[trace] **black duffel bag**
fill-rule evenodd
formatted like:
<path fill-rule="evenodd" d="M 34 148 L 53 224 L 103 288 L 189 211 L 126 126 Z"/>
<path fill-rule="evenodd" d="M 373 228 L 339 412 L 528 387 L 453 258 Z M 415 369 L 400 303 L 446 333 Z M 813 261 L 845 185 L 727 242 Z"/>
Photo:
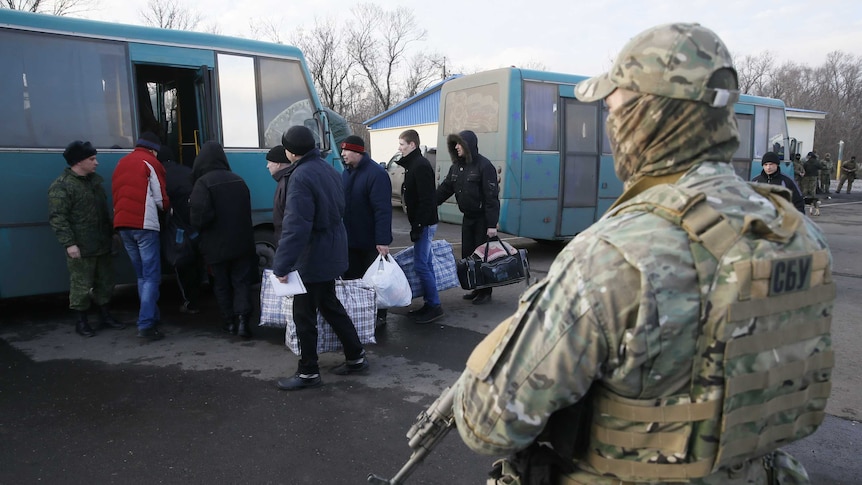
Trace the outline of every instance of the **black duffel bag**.
<path fill-rule="evenodd" d="M 484 246 L 483 257 L 473 253 L 468 257 L 457 262 L 457 270 L 459 281 L 463 289 L 468 290 L 480 289 L 517 283 L 529 279 L 529 264 L 526 250 L 511 248 L 511 253 L 506 244 L 501 244 L 505 252 L 504 256 L 498 257 L 488 261 L 490 242 L 500 240 L 495 237 L 490 239 Z"/>

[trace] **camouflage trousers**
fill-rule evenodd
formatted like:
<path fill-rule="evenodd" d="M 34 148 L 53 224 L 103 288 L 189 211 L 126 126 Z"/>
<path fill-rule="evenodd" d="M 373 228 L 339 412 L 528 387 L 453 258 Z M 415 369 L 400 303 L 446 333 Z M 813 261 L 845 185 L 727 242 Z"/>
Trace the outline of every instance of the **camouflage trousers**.
<path fill-rule="evenodd" d="M 846 180 L 847 184 L 847 193 L 850 193 L 853 183 L 855 179 L 855 173 L 851 174 L 842 173 L 840 177 L 838 186 L 836 192 L 840 192 L 842 187 Z"/>
<path fill-rule="evenodd" d="M 818 177 L 803 177 L 801 187 L 802 195 L 807 198 L 816 198 L 816 192 L 818 181 Z"/>
<path fill-rule="evenodd" d="M 830 193 L 831 179 L 829 172 L 825 171 L 819 175 L 819 186 L 821 193 L 826 194 Z"/>
<path fill-rule="evenodd" d="M 67 266 L 70 276 L 70 290 L 69 295 L 70 309 L 78 311 L 87 311 L 92 303 L 99 305 L 105 305 L 110 301 L 114 284 L 113 266 L 111 253 L 99 256 L 73 258 L 67 257 Z"/>

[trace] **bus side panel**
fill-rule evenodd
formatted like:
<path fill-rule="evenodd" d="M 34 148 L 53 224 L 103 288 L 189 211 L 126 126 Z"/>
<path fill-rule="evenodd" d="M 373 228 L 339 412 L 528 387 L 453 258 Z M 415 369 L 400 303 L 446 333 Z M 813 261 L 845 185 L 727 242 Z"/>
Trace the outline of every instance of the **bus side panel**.
<path fill-rule="evenodd" d="M 594 222 L 597 217 L 597 209 L 593 207 L 576 207 L 572 208 L 564 208 L 562 211 L 560 237 L 572 237 L 586 229 Z"/>
<path fill-rule="evenodd" d="M 522 161 L 522 176 L 521 195 L 522 199 L 552 199 L 556 202 L 559 197 L 560 185 L 560 156 L 559 152 L 538 153 L 534 152 L 525 152 Z"/>
<path fill-rule="evenodd" d="M 556 215 L 558 208 L 558 202 L 552 198 L 545 200 L 521 200 L 521 219 L 519 236 L 542 240 L 551 240 L 555 239 L 556 220 Z"/>
<path fill-rule="evenodd" d="M 129 54 L 131 62 L 140 62 L 177 67 L 199 67 L 204 65 L 209 67 L 213 67 L 215 63 L 215 55 L 213 51 L 180 47 L 175 47 L 159 45 L 134 43 L 130 42 L 128 45 L 129 49 Z"/>
<path fill-rule="evenodd" d="M 6 228 L 0 229 L 0 253 L 6 255 L 2 259 L 4 267 L 0 268 L 0 297 L 5 298 L 42 294 L 66 292 L 69 287 L 69 276 L 66 267 L 65 250 L 58 242 L 51 229 L 46 225 Z"/>

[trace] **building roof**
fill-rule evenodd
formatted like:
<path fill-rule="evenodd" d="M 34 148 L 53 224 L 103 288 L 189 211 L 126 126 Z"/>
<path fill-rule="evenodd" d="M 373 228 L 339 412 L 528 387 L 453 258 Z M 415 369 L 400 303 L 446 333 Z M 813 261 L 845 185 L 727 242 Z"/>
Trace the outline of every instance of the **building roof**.
<path fill-rule="evenodd" d="M 811 110 L 794 108 L 786 107 L 786 116 L 789 118 L 808 119 L 817 120 L 824 119 L 828 113 L 823 111 Z"/>
<path fill-rule="evenodd" d="M 369 129 L 379 129 L 438 122 L 439 116 L 440 91 L 445 82 L 462 76 L 458 74 L 449 77 L 429 87 L 423 91 L 401 102 L 389 109 L 363 122 Z"/>

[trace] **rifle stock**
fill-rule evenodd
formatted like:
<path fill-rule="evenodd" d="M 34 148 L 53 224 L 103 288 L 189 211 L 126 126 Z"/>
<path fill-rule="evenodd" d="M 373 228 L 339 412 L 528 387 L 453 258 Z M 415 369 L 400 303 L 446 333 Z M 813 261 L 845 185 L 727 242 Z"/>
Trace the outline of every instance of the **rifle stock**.
<path fill-rule="evenodd" d="M 400 485 L 405 483 L 406 478 L 411 474 L 454 425 L 453 403 L 454 393 L 451 388 L 446 388 L 441 395 L 429 408 L 418 415 L 416 421 L 407 433 L 408 445 L 413 451 L 409 459 L 392 479 L 387 479 L 370 473 L 367 478 L 368 483 L 382 485 Z"/>

